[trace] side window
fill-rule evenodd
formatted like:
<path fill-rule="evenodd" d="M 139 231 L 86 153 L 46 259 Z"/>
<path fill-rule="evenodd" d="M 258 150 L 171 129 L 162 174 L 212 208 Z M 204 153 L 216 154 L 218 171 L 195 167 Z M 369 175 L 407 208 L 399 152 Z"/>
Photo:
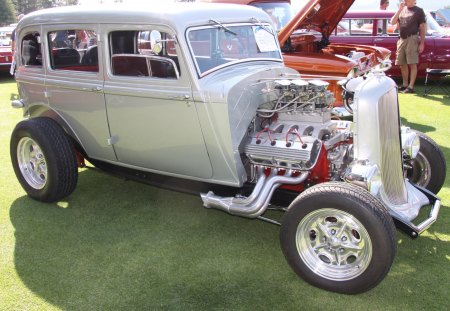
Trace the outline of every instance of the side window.
<path fill-rule="evenodd" d="M 69 30 L 61 30 L 50 32 L 48 34 L 48 39 L 50 55 L 50 64 L 52 69 L 61 70 L 78 71 L 95 72 L 99 72 L 98 63 L 97 34 L 92 30 L 78 29 L 71 29 Z"/>
<path fill-rule="evenodd" d="M 170 79 L 177 79 L 180 75 L 179 65 L 175 47 L 175 39 L 169 34 L 154 30 L 136 31 L 138 30 L 122 31 L 114 31 L 109 34 L 109 38 L 111 61 L 111 71 L 113 75 L 120 76 L 148 77 Z"/>
<path fill-rule="evenodd" d="M 342 19 L 337 26 L 334 33 L 338 36 L 372 36 L 373 20 L 361 19 Z"/>
<path fill-rule="evenodd" d="M 42 67 L 41 40 L 39 32 L 31 32 L 26 34 L 23 38 L 21 42 L 21 51 L 22 65 L 27 66 Z"/>

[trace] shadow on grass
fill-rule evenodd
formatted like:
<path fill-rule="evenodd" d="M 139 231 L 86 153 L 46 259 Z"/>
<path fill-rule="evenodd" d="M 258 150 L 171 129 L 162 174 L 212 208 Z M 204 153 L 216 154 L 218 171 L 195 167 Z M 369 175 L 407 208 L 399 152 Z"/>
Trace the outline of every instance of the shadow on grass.
<path fill-rule="evenodd" d="M 421 132 L 426 134 L 427 133 L 428 133 L 436 131 L 436 127 L 425 124 L 416 123 L 412 122 L 409 122 L 406 118 L 402 117 L 401 118 L 401 124 L 405 126 L 407 126 L 413 129 Z"/>
<path fill-rule="evenodd" d="M 54 204 L 43 204 L 23 196 L 14 201 L 10 209 L 10 218 L 15 230 L 15 266 L 18 274 L 28 288 L 47 301 L 64 310 L 136 309 L 203 310 L 217 309 L 304 310 L 316 309 L 325 304 L 346 305 L 345 309 L 368 309 L 369 302 L 378 310 L 429 309 L 446 303 L 445 289 L 436 285 L 441 282 L 442 268 L 448 266 L 448 244 L 436 237 L 447 231 L 445 223 L 439 222 L 429 231 L 429 235 L 414 241 L 399 233 L 399 251 L 390 274 L 378 287 L 367 293 L 356 296 L 347 296 L 326 292 L 307 285 L 292 272 L 284 259 L 279 246 L 277 227 L 257 221 L 234 217 L 218 211 L 203 208 L 199 197 L 165 190 L 133 182 L 129 182 L 92 170 L 81 171 L 77 190 L 65 201 Z M 450 219 L 449 208 L 443 207 L 443 219 Z"/>
<path fill-rule="evenodd" d="M 6 72 L 0 72 L 0 83 L 7 83 L 14 82 L 14 77 L 10 75 L 9 70 Z"/>
<path fill-rule="evenodd" d="M 431 91 L 427 94 L 425 94 L 426 87 L 425 86 L 425 79 L 421 78 L 417 80 L 414 88 L 415 90 L 415 94 L 411 94 L 416 97 L 425 99 L 446 105 L 450 105 L 450 97 L 448 96 L 450 91 L 450 79 L 446 79 L 441 86 L 434 86 L 432 89 L 428 88 Z M 397 85 L 401 85 L 401 79 L 394 79 Z M 428 83 L 431 87 L 437 81 L 429 81 Z"/>
<path fill-rule="evenodd" d="M 440 87 L 437 87 L 432 90 L 429 94 L 425 94 L 425 87 L 420 87 L 415 95 L 415 96 L 420 97 L 424 99 L 430 100 L 448 106 L 450 105 L 450 100 L 449 93 L 447 93 L 443 90 L 444 86 Z M 450 93 L 450 84 L 444 87 L 447 89 Z"/>

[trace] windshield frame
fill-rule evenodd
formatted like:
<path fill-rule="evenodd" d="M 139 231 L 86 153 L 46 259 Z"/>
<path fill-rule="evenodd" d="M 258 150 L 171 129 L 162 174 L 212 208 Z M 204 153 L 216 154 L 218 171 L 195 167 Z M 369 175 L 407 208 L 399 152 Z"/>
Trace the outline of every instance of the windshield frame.
<path fill-rule="evenodd" d="M 432 36 L 439 36 L 437 37 L 445 36 L 445 32 L 442 27 L 438 24 L 438 22 L 434 19 L 429 11 L 425 11 L 426 19 L 426 31 L 427 35 Z"/>
<path fill-rule="evenodd" d="M 201 78 L 211 73 L 226 67 L 241 63 L 259 61 L 273 61 L 283 63 L 283 59 L 276 33 L 270 23 L 266 22 L 224 23 L 217 24 L 214 20 L 210 25 L 197 26 L 186 29 L 185 38 L 191 57 L 199 78 Z M 248 31 L 251 29 L 254 35 L 256 31 L 263 31 L 272 37 L 270 42 L 272 50 L 263 52 L 259 51 L 255 53 L 269 53 L 276 54 L 276 57 L 263 56 L 261 57 L 251 57 L 249 52 L 247 52 L 248 56 L 232 60 L 232 57 L 225 57 L 217 58 L 218 64 L 203 70 L 199 64 L 198 59 L 204 58 L 205 59 L 212 60 L 216 54 L 213 53 L 213 50 L 220 50 L 219 44 L 224 42 L 219 40 L 219 36 L 223 36 L 237 39 L 239 35 L 237 31 L 239 27 L 243 27 L 243 29 Z M 207 51 L 210 55 L 201 55 L 201 53 L 196 52 L 192 44 L 194 42 L 201 42 L 201 40 L 192 40 L 190 36 L 203 30 L 207 31 L 212 30 L 209 34 L 211 34 L 213 38 L 204 41 L 207 45 Z M 257 41 L 253 35 L 252 39 L 254 39 L 256 44 Z M 215 48 L 213 49 L 213 44 L 215 44 Z M 219 61 L 225 62 L 219 64 Z M 213 43 L 214 38 L 216 43 Z M 235 54 L 239 57 L 241 55 Z"/>

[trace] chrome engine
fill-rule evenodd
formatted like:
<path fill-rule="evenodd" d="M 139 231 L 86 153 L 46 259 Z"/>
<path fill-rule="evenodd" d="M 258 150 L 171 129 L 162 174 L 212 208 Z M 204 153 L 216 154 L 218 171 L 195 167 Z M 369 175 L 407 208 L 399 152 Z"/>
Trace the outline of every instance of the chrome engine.
<path fill-rule="evenodd" d="M 408 128 L 400 127 L 400 122 L 395 82 L 380 72 L 375 72 L 370 77 L 353 80 L 354 98 L 353 121 L 340 120 L 336 114 L 332 114 L 333 97 L 327 89 L 328 83 L 320 80 L 307 80 L 296 79 L 268 81 L 262 93 L 263 103 L 258 108 L 240 148 L 247 170 L 248 181 L 256 184 L 252 193 L 249 197 L 220 197 L 211 192 L 202 195 L 205 207 L 214 207 L 236 215 L 248 217 L 257 217 L 264 213 L 276 188 L 285 185 L 297 185 L 302 183 L 307 187 L 313 184 L 332 180 L 352 183 L 361 186 L 384 203 L 393 217 L 409 228 L 410 235 L 414 237 L 436 220 L 440 200 L 432 203 L 423 191 L 413 186 L 404 176 L 402 158 L 402 153 L 407 153 L 413 159 L 419 147 L 417 135 Z M 421 208 L 433 203 L 432 212 L 427 220 L 416 226 L 411 221 L 416 218 Z"/>
<path fill-rule="evenodd" d="M 294 170 L 304 171 L 313 169 L 323 148 L 328 151 L 328 159 L 332 164 L 331 170 L 334 175 L 340 175 L 344 162 L 344 158 L 348 157 L 349 145 L 345 146 L 341 142 L 351 142 L 352 135 L 350 129 L 352 121 L 345 121 L 333 120 L 331 111 L 334 100 L 332 93 L 327 90 L 328 83 L 320 80 L 307 80 L 295 79 L 291 80 L 278 80 L 273 82 L 272 87 L 266 90 L 267 102 L 258 109 L 254 120 L 249 128 L 247 140 L 245 141 L 243 151 L 253 167 L 266 167 L 275 169 Z"/>

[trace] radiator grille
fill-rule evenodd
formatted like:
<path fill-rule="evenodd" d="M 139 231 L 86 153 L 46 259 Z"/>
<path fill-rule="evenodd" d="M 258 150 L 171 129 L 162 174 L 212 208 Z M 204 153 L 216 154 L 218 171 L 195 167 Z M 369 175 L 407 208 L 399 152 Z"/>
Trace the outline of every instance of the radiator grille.
<path fill-rule="evenodd" d="M 407 193 L 404 181 L 401 153 L 401 143 L 398 105 L 392 103 L 397 103 L 397 97 L 394 89 L 380 98 L 378 105 L 378 109 L 380 136 L 381 168 L 384 191 L 391 203 L 395 205 L 403 204 L 407 202 Z"/>

